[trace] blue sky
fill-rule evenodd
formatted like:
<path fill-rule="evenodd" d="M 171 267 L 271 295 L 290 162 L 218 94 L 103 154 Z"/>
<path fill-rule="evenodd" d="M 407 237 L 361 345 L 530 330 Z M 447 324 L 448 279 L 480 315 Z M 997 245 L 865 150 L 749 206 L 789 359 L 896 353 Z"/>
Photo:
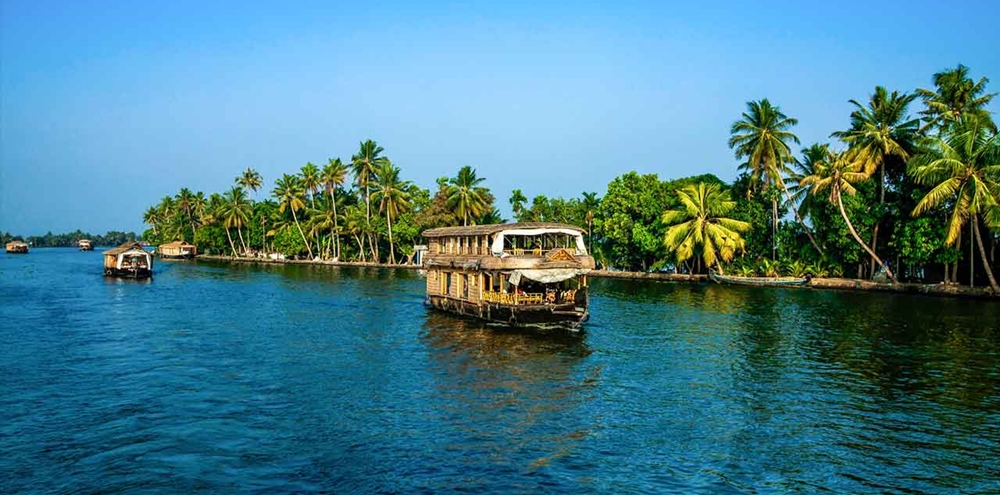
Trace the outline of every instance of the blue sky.
<path fill-rule="evenodd" d="M 248 166 L 262 172 L 269 191 L 276 176 L 331 157 L 351 158 L 361 139 L 377 139 L 406 178 L 431 189 L 435 179 L 470 164 L 485 178 L 509 217 L 509 191 L 520 187 L 526 195 L 577 196 L 583 191 L 604 192 L 610 179 L 631 169 L 670 178 L 709 172 L 732 181 L 737 163 L 726 145 L 729 127 L 750 99 L 768 98 L 801 122 L 796 131 L 806 145 L 847 126 L 851 98 L 866 99 L 877 83 L 899 91 L 930 86 L 932 73 L 962 63 L 971 67 L 973 77 L 992 77 L 991 90 L 1000 92 L 1000 3 L 964 1 L 958 9 L 936 2 L 726 2 L 705 6 L 701 2 L 571 3 L 518 2 L 390 3 L 172 1 L 168 2 L 65 2 L 4 0 L 0 2 L 0 230 L 24 234 L 69 231 L 142 230 L 141 213 L 149 205 L 185 186 L 208 193 L 228 188 L 236 175 Z"/>

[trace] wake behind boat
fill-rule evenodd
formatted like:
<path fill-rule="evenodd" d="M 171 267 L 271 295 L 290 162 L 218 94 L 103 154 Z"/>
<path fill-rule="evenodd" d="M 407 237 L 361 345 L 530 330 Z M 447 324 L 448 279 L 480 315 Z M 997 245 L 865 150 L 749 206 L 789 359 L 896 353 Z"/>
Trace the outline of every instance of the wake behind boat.
<path fill-rule="evenodd" d="M 755 277 L 727 276 L 719 274 L 712 270 L 709 275 L 711 280 L 717 283 L 724 284 L 755 286 L 772 286 L 776 287 L 803 286 L 807 285 L 810 281 L 810 277 Z"/>

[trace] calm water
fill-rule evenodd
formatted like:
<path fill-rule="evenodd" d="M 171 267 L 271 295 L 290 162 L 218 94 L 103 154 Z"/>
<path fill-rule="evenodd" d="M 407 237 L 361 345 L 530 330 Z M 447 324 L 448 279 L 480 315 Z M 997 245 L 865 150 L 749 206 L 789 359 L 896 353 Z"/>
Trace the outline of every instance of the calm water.
<path fill-rule="evenodd" d="M 0 257 L 0 493 L 382 492 L 682 493 L 999 493 L 1000 484 L 1000 303 L 923 297 L 598 280 L 593 283 L 592 320 L 582 335 L 536 334 L 494 330 L 424 309 L 422 280 L 415 272 L 292 266 L 259 267 L 187 262 L 159 262 L 152 283 L 121 281 L 102 278 L 100 254 L 66 249 L 36 249 L 26 256 Z"/>

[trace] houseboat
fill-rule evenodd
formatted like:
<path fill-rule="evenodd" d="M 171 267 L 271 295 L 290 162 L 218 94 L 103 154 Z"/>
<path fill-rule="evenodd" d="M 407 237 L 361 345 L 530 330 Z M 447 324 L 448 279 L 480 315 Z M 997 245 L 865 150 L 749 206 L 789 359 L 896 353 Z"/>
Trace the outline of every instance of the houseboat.
<path fill-rule="evenodd" d="M 422 262 L 426 270 L 426 294 L 428 304 L 437 309 L 514 327 L 557 328 L 576 328 L 588 318 L 587 274 L 594 268 L 594 258 L 587 252 L 582 229 L 575 226 L 555 223 L 517 223 L 509 224 L 435 228 L 422 232 L 429 246 Z"/>
<path fill-rule="evenodd" d="M 197 248 L 195 245 L 189 244 L 183 241 L 176 241 L 158 246 L 158 252 L 161 258 L 166 259 L 189 259 L 194 258 L 197 254 Z"/>
<path fill-rule="evenodd" d="M 148 278 L 152 276 L 153 260 L 152 253 L 143 249 L 138 242 L 130 242 L 104 252 L 104 265 L 105 275 L 132 278 Z"/>
<path fill-rule="evenodd" d="M 5 247 L 7 253 L 16 254 L 27 254 L 29 249 L 28 244 L 22 241 L 16 241 L 16 240 L 7 243 Z"/>
<path fill-rule="evenodd" d="M 82 239 L 78 241 L 78 247 L 80 251 L 93 251 L 94 249 L 93 245 L 91 240 L 86 239 Z"/>

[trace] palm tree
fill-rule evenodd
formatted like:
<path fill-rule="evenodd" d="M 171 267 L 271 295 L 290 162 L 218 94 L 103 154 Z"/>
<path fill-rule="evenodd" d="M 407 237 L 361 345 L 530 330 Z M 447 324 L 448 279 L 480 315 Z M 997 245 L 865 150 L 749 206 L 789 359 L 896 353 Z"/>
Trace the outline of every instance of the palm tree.
<path fill-rule="evenodd" d="M 457 176 L 449 180 L 449 185 L 446 191 L 447 195 L 447 206 L 453 209 L 456 215 L 463 218 L 463 225 L 467 227 L 470 214 L 474 217 L 481 215 L 487 206 L 485 198 L 487 192 L 485 188 L 477 186 L 486 178 L 478 178 L 474 169 L 469 166 L 463 166 Z"/>
<path fill-rule="evenodd" d="M 157 225 L 160 221 L 159 212 L 156 207 L 149 207 L 143 215 L 143 222 L 151 226 L 154 231 L 154 235 L 158 235 L 157 229 Z"/>
<path fill-rule="evenodd" d="M 587 224 L 588 230 L 588 251 L 593 252 L 593 244 L 592 240 L 593 232 L 593 224 L 597 208 L 600 206 L 600 200 L 597 196 L 597 192 L 585 192 L 582 194 L 583 198 L 581 203 L 585 212 L 584 219 Z"/>
<path fill-rule="evenodd" d="M 788 177 L 788 186 L 794 202 L 796 203 L 800 213 L 805 217 L 813 217 L 822 203 L 811 195 L 809 187 L 800 185 L 804 178 L 815 174 L 817 164 L 826 161 L 830 153 L 829 144 L 814 143 L 808 147 L 802 149 L 802 160 L 796 159 L 791 166 Z"/>
<path fill-rule="evenodd" d="M 230 228 L 237 228 L 244 254 L 248 250 L 242 235 L 242 227 L 248 225 L 249 220 L 252 215 L 252 208 L 247 200 L 246 192 L 240 187 L 234 186 L 222 195 L 224 202 L 221 208 L 221 216 L 224 228 L 227 230 L 227 236 Z M 230 242 L 233 242 L 230 235 Z"/>
<path fill-rule="evenodd" d="M 851 153 L 834 153 L 830 152 L 824 160 L 813 162 L 813 174 L 804 177 L 800 182 L 800 186 L 809 188 L 810 194 L 819 197 L 824 191 L 829 191 L 828 200 L 839 208 L 839 211 L 855 241 L 870 255 L 875 262 L 885 270 L 887 275 L 892 282 L 897 282 L 891 270 L 860 237 L 851 222 L 844 208 L 842 198 L 843 194 L 853 195 L 857 192 L 853 184 L 867 180 L 870 176 L 864 172 L 864 162 L 859 160 L 853 160 Z"/>
<path fill-rule="evenodd" d="M 344 209 L 344 213 L 340 219 L 345 231 L 351 234 L 354 238 L 358 245 L 359 258 L 362 262 L 366 261 L 366 257 L 364 247 L 364 242 L 362 236 L 365 232 L 366 220 L 364 213 L 358 205 L 349 205 Z"/>
<path fill-rule="evenodd" d="M 333 211 L 334 253 L 334 257 L 339 259 L 340 255 L 340 243 L 339 232 L 336 197 L 336 189 L 346 181 L 347 175 L 347 169 L 339 157 L 335 159 L 328 159 L 328 164 L 324 166 L 321 176 L 321 181 L 324 187 L 330 196 Z"/>
<path fill-rule="evenodd" d="M 296 211 L 305 208 L 304 197 L 305 191 L 300 179 L 296 176 L 285 174 L 276 181 L 272 195 L 279 201 L 279 212 L 284 213 L 286 209 L 290 209 L 296 226 L 306 246 L 310 259 L 314 258 L 310 244 L 303 231 L 297 217 Z"/>
<path fill-rule="evenodd" d="M 192 241 L 196 230 L 194 222 L 194 216 L 192 210 L 194 195 L 188 188 L 182 188 L 175 198 L 177 209 L 184 213 L 188 222 L 192 229 Z"/>
<path fill-rule="evenodd" d="M 960 64 L 956 68 L 935 73 L 932 80 L 937 91 L 926 89 L 917 89 L 916 92 L 924 101 L 926 108 L 920 112 L 926 123 L 924 129 L 933 128 L 943 131 L 955 124 L 961 122 L 966 114 L 974 115 L 984 127 L 996 132 L 997 128 L 990 118 L 990 113 L 986 107 L 996 95 L 996 93 L 985 94 L 988 79 L 984 77 L 974 83 L 968 74 L 969 68 Z"/>
<path fill-rule="evenodd" d="M 163 224 L 163 231 L 164 240 L 176 240 L 179 234 L 177 223 L 182 220 L 178 214 L 178 209 L 173 197 L 169 196 L 164 196 L 157 207 L 161 221 Z"/>
<path fill-rule="evenodd" d="M 509 200 L 514 216 L 519 222 L 524 211 L 524 206 L 527 202 L 528 198 L 524 196 L 520 189 L 514 189 Z"/>
<path fill-rule="evenodd" d="M 908 118 L 907 107 L 918 96 L 905 94 L 900 95 L 896 90 L 890 94 L 882 85 L 876 87 L 867 107 L 852 99 L 848 101 L 856 107 L 851 114 L 851 129 L 832 133 L 831 137 L 839 138 L 849 146 L 849 153 L 854 154 L 852 161 L 859 161 L 865 174 L 871 175 L 879 171 L 880 206 L 885 204 L 886 170 L 890 163 L 895 164 L 897 169 L 903 168 L 912 151 L 919 127 L 919 120 Z M 873 230 L 871 249 L 876 249 L 881 218 L 879 218 Z"/>
<path fill-rule="evenodd" d="M 310 234 L 316 238 L 320 238 L 320 234 L 324 231 L 330 231 L 329 241 L 326 248 L 321 256 L 330 256 L 336 227 L 336 214 L 331 206 L 332 202 L 326 201 L 321 203 L 320 209 L 310 210 L 310 219 L 309 223 L 310 229 Z M 318 248 L 318 250 L 322 249 L 322 243 Z"/>
<path fill-rule="evenodd" d="M 964 224 L 970 221 L 973 237 L 977 244 L 991 287 L 995 293 L 1000 293 L 1000 289 L 987 259 L 979 228 L 979 219 L 983 218 L 988 225 L 995 224 L 1000 203 L 1000 135 L 990 129 L 992 123 L 971 114 L 965 114 L 957 125 L 949 126 L 952 131 L 946 138 L 938 136 L 931 140 L 931 152 L 919 155 L 911 162 L 908 172 L 917 183 L 932 188 L 918 203 L 911 214 L 916 217 L 932 209 L 943 206 L 950 207 L 952 211 L 946 229 L 945 244 L 950 246 L 955 243 Z"/>
<path fill-rule="evenodd" d="M 400 169 L 392 164 L 389 160 L 385 160 L 377 169 L 376 182 L 377 189 L 374 194 L 374 199 L 379 202 L 379 213 L 385 212 L 388 228 L 390 253 L 389 264 L 395 264 L 394 247 L 392 224 L 392 219 L 398 217 L 400 213 L 406 212 L 410 208 L 409 199 L 408 184 L 399 180 Z"/>
<path fill-rule="evenodd" d="M 745 166 L 751 170 L 751 188 L 755 188 L 762 176 L 769 185 L 779 188 L 786 196 L 798 222 L 803 228 L 814 247 L 822 257 L 823 251 L 816 242 L 810 229 L 802 219 L 784 183 L 783 174 L 786 170 L 786 164 L 794 161 L 789 146 L 790 142 L 799 143 L 798 137 L 788 130 L 799 122 L 783 114 L 778 106 L 774 106 L 766 99 L 747 103 L 747 112 L 742 113 L 742 118 L 731 125 L 731 136 L 728 142 L 729 147 L 735 150 L 736 158 L 747 158 Z M 776 245 L 778 218 L 777 198 L 772 198 L 773 226 L 773 256 L 776 256 Z"/>
<path fill-rule="evenodd" d="M 235 183 L 249 192 L 255 192 L 261 188 L 263 184 L 261 174 L 251 168 L 248 167 L 242 174 L 235 179 Z"/>
<path fill-rule="evenodd" d="M 750 229 L 750 223 L 724 217 L 737 206 L 727 191 L 722 190 L 718 184 L 708 184 L 701 182 L 675 191 L 683 209 L 665 211 L 662 216 L 663 222 L 669 226 L 664 238 L 664 244 L 668 250 L 674 252 L 678 263 L 682 263 L 695 256 L 696 251 L 701 250 L 701 258 L 707 267 L 717 266 L 719 272 L 723 273 L 721 262 L 731 261 L 736 252 L 745 249 L 745 242 L 740 234 Z"/>

